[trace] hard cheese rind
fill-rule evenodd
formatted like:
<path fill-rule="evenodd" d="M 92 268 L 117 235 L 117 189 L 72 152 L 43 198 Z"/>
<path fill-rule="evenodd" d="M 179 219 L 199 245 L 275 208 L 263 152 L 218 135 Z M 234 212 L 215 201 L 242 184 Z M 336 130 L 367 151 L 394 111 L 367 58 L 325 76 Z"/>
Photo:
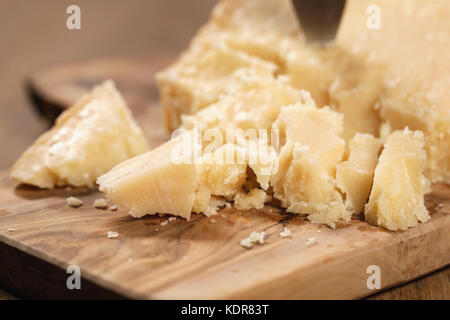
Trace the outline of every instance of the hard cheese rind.
<path fill-rule="evenodd" d="M 147 151 L 147 144 L 142 132 L 135 122 L 125 102 L 111 81 L 106 81 L 81 98 L 77 103 L 59 116 L 54 126 L 38 138 L 22 155 L 13 167 L 10 174 L 12 178 L 19 182 L 43 188 L 66 185 L 93 187 L 98 176 L 106 172 L 117 164 L 131 157 Z"/>

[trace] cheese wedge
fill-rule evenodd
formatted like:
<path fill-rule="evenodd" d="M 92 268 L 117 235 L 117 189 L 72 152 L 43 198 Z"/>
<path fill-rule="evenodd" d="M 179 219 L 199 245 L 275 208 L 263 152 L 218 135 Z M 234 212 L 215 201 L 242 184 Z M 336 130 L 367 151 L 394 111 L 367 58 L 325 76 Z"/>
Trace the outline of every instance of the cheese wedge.
<path fill-rule="evenodd" d="M 362 212 L 368 199 L 372 184 L 374 171 L 378 161 L 378 157 L 382 144 L 381 139 L 375 138 L 374 135 L 357 133 L 349 143 L 349 149 L 350 155 L 348 159 L 336 166 L 336 180 L 337 184 L 346 197 L 345 203 L 348 209 L 354 213 L 358 213 Z"/>
<path fill-rule="evenodd" d="M 410 227 L 416 226 L 419 222 L 426 222 L 430 217 L 428 212 L 424 204 L 424 195 L 430 191 L 430 182 L 423 174 L 426 162 L 426 154 L 424 150 L 424 136 L 422 132 L 418 131 L 412 131 L 406 128 L 404 131 L 396 131 L 390 135 L 384 147 L 375 171 L 372 189 L 370 195 L 369 201 L 365 207 L 365 217 L 368 222 L 374 225 L 381 226 L 390 230 L 404 230 Z"/>
<path fill-rule="evenodd" d="M 106 81 L 81 98 L 76 104 L 61 114 L 52 128 L 43 134 L 25 151 L 12 168 L 10 174 L 13 179 L 19 182 L 36 186 L 42 188 L 49 188 L 66 185 L 94 187 L 97 177 L 106 172 L 118 163 L 147 151 L 147 144 L 142 132 L 135 122 L 125 102 L 111 81 Z"/>
<path fill-rule="evenodd" d="M 147 214 L 168 213 L 180 216 L 189 220 L 194 203 L 196 191 L 198 186 L 198 176 L 196 166 L 190 146 L 196 142 L 193 132 L 188 132 L 150 151 L 121 163 L 105 174 L 98 178 L 99 190 L 104 192 L 107 198 L 116 204 L 127 208 L 133 217 L 141 217 Z"/>

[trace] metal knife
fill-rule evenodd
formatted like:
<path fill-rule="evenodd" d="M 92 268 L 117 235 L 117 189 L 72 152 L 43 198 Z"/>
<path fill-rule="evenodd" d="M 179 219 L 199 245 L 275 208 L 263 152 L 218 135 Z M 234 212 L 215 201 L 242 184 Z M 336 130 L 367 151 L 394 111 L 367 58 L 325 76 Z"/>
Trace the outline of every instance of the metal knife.
<path fill-rule="evenodd" d="M 323 43 L 333 41 L 335 37 L 345 6 L 346 0 L 292 0 L 296 12 L 301 26 L 309 42 L 318 42 Z"/>

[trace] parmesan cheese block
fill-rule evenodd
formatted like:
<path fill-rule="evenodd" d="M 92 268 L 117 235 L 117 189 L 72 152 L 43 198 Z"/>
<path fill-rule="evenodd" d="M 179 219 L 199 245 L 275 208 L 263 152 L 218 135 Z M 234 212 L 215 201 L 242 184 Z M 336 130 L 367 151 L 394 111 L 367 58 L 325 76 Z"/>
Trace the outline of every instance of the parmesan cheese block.
<path fill-rule="evenodd" d="M 319 107 L 327 105 L 344 114 L 344 139 L 349 142 L 355 133 L 368 133 L 378 136 L 381 129 L 399 130 L 407 126 L 415 130 L 422 130 L 425 135 L 425 148 L 428 160 L 425 173 L 432 181 L 450 182 L 450 116 L 448 107 L 450 79 L 448 75 L 450 64 L 447 53 L 450 45 L 450 3 L 446 1 L 420 0 L 379 1 L 375 4 L 370 0 L 348 0 L 335 44 L 318 48 L 305 43 L 303 32 L 297 22 L 290 0 L 220 0 L 209 21 L 194 38 L 189 48 L 175 64 L 160 75 L 159 84 L 163 105 L 172 129 L 178 125 L 182 114 L 193 114 L 198 108 L 191 108 L 191 103 L 186 94 L 175 90 L 170 75 L 190 68 L 189 56 L 195 56 L 196 52 L 214 51 L 213 47 L 221 46 L 234 53 L 239 52 L 264 62 L 276 65 L 277 71 L 268 73 L 285 79 L 292 87 L 309 91 Z M 220 88 L 228 88 L 233 83 L 243 82 L 215 71 L 214 64 L 207 64 L 205 72 L 213 75 L 208 79 L 212 86 L 220 82 Z M 195 95 L 207 96 L 211 86 L 201 82 Z M 263 72 L 252 72 L 264 77 Z M 253 66 L 244 70 L 255 70 Z"/>
<path fill-rule="evenodd" d="M 389 123 L 393 130 L 402 130 L 406 125 L 412 130 L 420 130 L 424 132 L 427 157 L 426 176 L 434 182 L 450 182 L 450 110 L 449 106 L 450 96 L 450 57 L 448 53 L 450 49 L 450 1 L 418 0 L 380 0 L 375 2 L 370 0 L 354 0 L 348 2 L 337 37 L 338 44 L 353 52 L 367 53 L 372 61 L 384 65 L 383 91 L 380 95 L 379 109 L 382 120 Z M 371 14 L 367 14 L 367 8 L 375 4 Z M 377 27 L 376 20 L 380 21 Z"/>
<path fill-rule="evenodd" d="M 84 186 L 93 187 L 98 176 L 106 172 L 117 164 L 129 158 L 147 151 L 147 144 L 141 131 L 135 122 L 125 102 L 111 81 L 107 81 L 79 99 L 77 103 L 60 115 L 51 129 L 40 136 L 22 155 L 11 170 L 11 177 L 19 182 L 36 186 L 42 188 L 50 188 L 63 185 Z"/>
<path fill-rule="evenodd" d="M 410 227 L 416 226 L 418 222 L 426 222 L 430 217 L 424 203 L 424 195 L 430 191 L 430 184 L 428 179 L 424 177 L 423 173 L 426 162 L 426 154 L 424 150 L 424 136 L 422 132 L 418 131 L 411 131 L 407 128 L 402 131 L 396 131 L 390 135 L 385 145 L 376 168 L 371 192 L 369 200 L 365 208 L 365 217 L 368 222 L 375 225 L 384 227 L 390 230 L 404 230 Z"/>
<path fill-rule="evenodd" d="M 346 197 L 345 203 L 348 209 L 354 213 L 358 213 L 362 212 L 369 196 L 372 184 L 374 171 L 377 164 L 379 151 L 382 145 L 381 140 L 374 137 L 373 135 L 357 133 L 349 143 L 349 149 L 350 155 L 348 159 L 336 166 L 336 178 L 337 184 Z"/>
<path fill-rule="evenodd" d="M 198 185 L 198 175 L 193 155 L 188 152 L 182 153 L 190 148 L 186 141 L 194 141 L 193 132 L 188 132 L 176 138 L 147 153 L 138 156 L 121 163 L 105 174 L 98 178 L 99 190 L 104 192 L 108 199 L 120 206 L 125 206 L 133 217 L 141 217 L 147 214 L 168 213 L 181 216 L 189 221 L 194 202 Z"/>

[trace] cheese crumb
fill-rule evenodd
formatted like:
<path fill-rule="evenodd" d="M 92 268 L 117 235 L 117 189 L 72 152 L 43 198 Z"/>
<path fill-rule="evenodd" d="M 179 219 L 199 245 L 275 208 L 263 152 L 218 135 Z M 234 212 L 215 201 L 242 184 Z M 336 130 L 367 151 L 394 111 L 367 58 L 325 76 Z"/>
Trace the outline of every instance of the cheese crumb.
<path fill-rule="evenodd" d="M 105 199 L 103 198 L 99 198 L 101 199 L 96 199 L 94 202 L 94 207 L 98 209 L 106 209 L 108 205 Z"/>
<path fill-rule="evenodd" d="M 118 208 L 116 204 L 114 204 L 110 206 L 110 210 L 112 211 L 116 211 Z"/>
<path fill-rule="evenodd" d="M 154 231 L 157 232 L 160 230 L 157 228 L 156 227 Z"/>
<path fill-rule="evenodd" d="M 79 207 L 84 203 L 79 199 L 75 197 L 71 196 L 67 198 L 66 197 L 66 201 L 69 206 L 77 208 L 75 207 Z"/>
<path fill-rule="evenodd" d="M 311 245 L 316 243 L 316 239 L 315 237 L 311 237 L 307 239 L 306 245 Z"/>
<path fill-rule="evenodd" d="M 284 229 L 281 233 L 280 231 L 280 235 L 282 238 L 291 237 L 291 231 L 286 227 L 284 227 Z"/>
<path fill-rule="evenodd" d="M 9 232 L 13 232 L 16 230 L 13 228 L 8 228 L 7 231 Z"/>
<path fill-rule="evenodd" d="M 168 220 L 168 222 L 172 222 L 177 220 L 177 218 L 175 217 L 169 217 Z"/>
<path fill-rule="evenodd" d="M 160 224 L 160 226 L 166 226 L 168 224 L 168 220 L 164 220 L 166 221 L 162 221 Z"/>
<path fill-rule="evenodd" d="M 107 237 L 111 239 L 114 238 L 118 238 L 119 234 L 118 232 L 110 231 L 108 231 Z"/>
<path fill-rule="evenodd" d="M 253 231 L 250 235 L 249 237 L 245 238 L 240 241 L 240 245 L 247 248 L 252 248 L 255 243 L 256 243 L 264 244 L 264 238 L 266 234 L 264 231 L 258 233 L 258 232 Z"/>

